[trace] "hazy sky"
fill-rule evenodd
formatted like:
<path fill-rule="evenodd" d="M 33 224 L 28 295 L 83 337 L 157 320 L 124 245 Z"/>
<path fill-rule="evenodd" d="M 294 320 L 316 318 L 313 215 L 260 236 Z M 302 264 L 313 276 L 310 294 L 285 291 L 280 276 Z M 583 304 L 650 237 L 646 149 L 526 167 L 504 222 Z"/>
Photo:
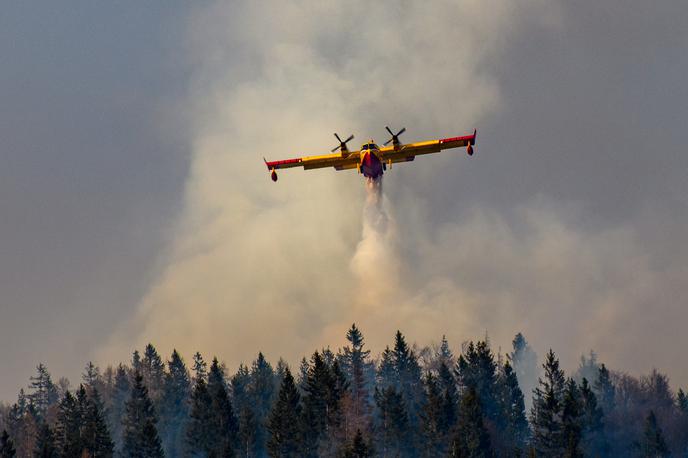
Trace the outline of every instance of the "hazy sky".
<path fill-rule="evenodd" d="M 658 366 L 676 383 L 688 384 L 688 365 L 685 361 L 688 279 L 688 159 L 686 155 L 688 8 L 684 1 L 436 1 L 429 5 L 416 2 L 298 2 L 227 2 L 96 5 L 91 3 L 6 5 L 0 18 L 0 54 L 5 64 L 0 75 L 0 315 L 0 399 L 11 400 L 41 361 L 54 373 L 75 379 L 89 358 L 101 366 L 127 359 L 134 348 L 152 340 L 166 356 L 174 345 L 188 358 L 195 350 L 224 359 L 232 370 L 262 349 L 272 361 L 281 355 L 292 361 L 322 345 L 341 346 L 345 329 L 356 320 L 376 354 L 400 330 L 422 345 L 447 335 L 456 350 L 462 340 L 491 335 L 494 345 L 507 348 L 514 333 L 522 330 L 541 355 L 551 346 L 572 369 L 579 355 L 593 347 L 609 366 L 638 374 Z M 475 157 L 456 150 L 395 167 L 385 176 L 384 189 L 389 225 L 380 239 L 371 239 L 363 217 L 365 193 L 361 178 L 353 172 L 287 170 L 272 184 L 261 160 L 325 151 L 335 145 L 331 132 L 384 141 L 384 126 L 407 127 L 406 142 L 479 130 Z"/>

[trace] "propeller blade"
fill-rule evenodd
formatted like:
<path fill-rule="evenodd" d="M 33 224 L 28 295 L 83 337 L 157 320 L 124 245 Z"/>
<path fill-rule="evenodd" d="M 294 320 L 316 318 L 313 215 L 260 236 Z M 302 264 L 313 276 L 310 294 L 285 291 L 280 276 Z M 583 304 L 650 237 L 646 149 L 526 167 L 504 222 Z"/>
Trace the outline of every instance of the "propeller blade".
<path fill-rule="evenodd" d="M 399 138 L 398 140 L 399 135 L 400 135 L 406 131 L 405 127 L 400 130 L 397 134 L 394 134 L 388 126 L 385 126 L 386 129 L 391 136 L 391 138 L 382 145 L 386 145 L 385 146 L 392 142 L 396 145 L 399 144 Z"/>
<path fill-rule="evenodd" d="M 353 139 L 354 135 L 353 134 L 343 142 L 336 132 L 334 135 L 339 142 L 340 142 L 339 146 L 336 147 L 331 150 L 333 153 L 340 149 L 342 150 L 346 150 L 346 143 Z"/>

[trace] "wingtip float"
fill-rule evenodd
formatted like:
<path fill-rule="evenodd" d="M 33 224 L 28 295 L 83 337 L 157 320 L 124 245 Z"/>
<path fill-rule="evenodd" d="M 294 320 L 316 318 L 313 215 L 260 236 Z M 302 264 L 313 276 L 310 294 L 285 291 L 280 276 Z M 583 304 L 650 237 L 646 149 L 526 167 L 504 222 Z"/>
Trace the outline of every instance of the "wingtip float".
<path fill-rule="evenodd" d="M 347 143 L 355 137 L 351 134 L 346 140 L 342 140 L 337 133 L 333 134 L 340 143 L 328 154 L 273 161 L 264 160 L 270 174 L 272 181 L 277 182 L 277 169 L 291 168 L 301 166 L 306 170 L 321 168 L 332 167 L 337 171 L 355 169 L 367 178 L 375 179 L 382 176 L 387 167 L 391 168 L 393 163 L 413 161 L 417 155 L 436 153 L 446 149 L 465 147 L 468 155 L 473 156 L 477 133 L 477 128 L 471 135 L 459 136 L 413 143 L 403 144 L 399 141 L 399 136 L 407 130 L 403 128 L 395 134 L 390 128 L 386 126 L 387 132 L 392 136 L 380 148 L 372 139 L 361 146 L 360 150 L 350 151 L 347 147 Z"/>

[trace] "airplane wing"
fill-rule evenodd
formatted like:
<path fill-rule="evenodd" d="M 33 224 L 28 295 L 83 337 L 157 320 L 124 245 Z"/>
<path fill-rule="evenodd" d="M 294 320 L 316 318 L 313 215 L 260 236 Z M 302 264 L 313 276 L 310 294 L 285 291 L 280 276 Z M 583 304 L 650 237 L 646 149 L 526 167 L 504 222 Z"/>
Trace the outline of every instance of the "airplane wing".
<path fill-rule="evenodd" d="M 474 134 L 465 136 L 447 138 L 407 144 L 399 144 L 386 147 L 379 149 L 384 162 L 388 163 L 405 162 L 414 160 L 417 155 L 436 153 L 446 149 L 462 147 L 466 147 L 469 155 L 473 155 L 473 145 L 475 145 L 477 130 L 474 130 Z"/>
<path fill-rule="evenodd" d="M 321 168 L 332 167 L 338 170 L 352 169 L 357 167 L 360 159 L 360 151 L 349 151 L 323 155 L 311 156 L 275 161 L 265 161 L 268 170 L 272 172 L 273 181 L 276 181 L 276 170 L 285 168 L 302 167 L 306 170 Z"/>

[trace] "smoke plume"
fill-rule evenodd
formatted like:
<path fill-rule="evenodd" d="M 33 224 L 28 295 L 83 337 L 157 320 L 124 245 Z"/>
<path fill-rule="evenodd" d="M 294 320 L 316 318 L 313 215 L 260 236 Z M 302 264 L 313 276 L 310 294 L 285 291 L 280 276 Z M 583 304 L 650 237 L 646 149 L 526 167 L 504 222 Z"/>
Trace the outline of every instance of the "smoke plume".
<path fill-rule="evenodd" d="M 534 10 L 545 23 L 552 18 L 552 9 L 535 0 L 518 9 L 499 2 L 443 1 L 429 9 L 420 4 L 376 5 L 368 2 L 324 3 L 315 1 L 258 3 L 244 2 L 221 3 L 198 10 L 189 23 L 189 48 L 196 80 L 187 109 L 194 120 L 193 153 L 184 209 L 158 279 L 143 299 L 137 317 L 113 335 L 98 357 L 105 359 L 125 359 L 133 347 L 152 340 L 163 352 L 175 346 L 182 352 L 216 353 L 231 366 L 249 359 L 260 348 L 270 357 L 284 356 L 292 361 L 326 342 L 336 346 L 353 320 L 362 325 L 372 349 L 388 341 L 397 326 L 407 331 L 413 339 L 431 339 L 447 322 L 405 299 L 408 264 L 403 246 L 420 240 L 401 241 L 384 197 L 370 184 L 365 198 L 358 174 L 348 172 L 281 170 L 278 184 L 271 183 L 261 159 L 312 154 L 329 147 L 333 130 L 344 129 L 360 138 L 383 133 L 384 124 L 414 126 L 410 132 L 419 139 L 467 131 L 499 106 L 499 87 L 481 65 L 504 52 L 504 40 L 515 31 L 514 23 L 533 21 Z M 417 183 L 428 183 L 428 173 L 457 158 L 440 157 L 415 170 Z M 417 227 L 423 205 L 412 197 L 403 200 L 407 223 Z M 427 317 L 417 324 L 407 321 L 416 315 Z M 404 181 L 402 165 L 396 179 Z"/>
<path fill-rule="evenodd" d="M 532 138 L 508 138 L 498 152 L 488 150 L 496 129 L 480 136 L 473 159 L 454 151 L 427 157 L 387 172 L 384 195 L 380 183 L 368 182 L 364 190 L 356 172 L 279 170 L 280 181 L 273 185 L 261 160 L 319 153 L 332 146 L 331 131 L 360 138 L 382 134 L 384 125 L 409 128 L 406 141 L 465 133 L 486 124 L 509 106 L 502 93 L 501 64 L 516 36 L 561 26 L 558 2 L 455 1 L 374 3 L 359 1 L 336 3 L 301 0 L 297 2 L 230 2 L 199 9 L 190 22 L 189 54 L 195 69 L 189 107 L 194 124 L 192 160 L 184 207 L 159 276 L 141 302 L 139 314 L 100 352 L 104 360 L 125 359 L 133 347 L 152 340 L 161 350 L 216 354 L 232 368 L 263 350 L 271 360 L 283 355 L 291 363 L 322 345 L 341 345 L 345 331 L 355 320 L 373 351 L 381 351 L 398 328 L 422 345 L 446 335 L 455 348 L 465 339 L 482 338 L 487 330 L 495 347 L 509 345 L 515 332 L 522 331 L 540 355 L 552 346 L 567 364 L 575 364 L 579 355 L 592 347 L 612 366 L 645 371 L 647 363 L 669 366 L 656 349 L 670 345 L 669 336 L 678 335 L 683 315 L 675 300 L 652 300 L 680 290 L 686 268 L 679 262 L 664 271 L 643 244 L 642 227 L 615 223 L 585 226 L 586 211 L 564 197 L 541 196 L 537 187 L 526 197 L 512 198 L 504 180 L 495 180 L 490 173 L 509 178 L 506 162 L 524 173 L 537 164 L 545 164 L 541 173 L 524 178 L 537 183 L 569 176 L 551 174 L 552 162 L 574 158 L 540 150 Z M 526 144 L 536 157 L 529 163 L 511 149 L 514 144 Z M 465 181 L 482 190 L 484 200 L 478 201 Z M 655 313 L 646 319 L 638 319 L 651 303 Z M 586 173 L 572 173 L 577 189 Z M 511 202 L 507 210 L 494 204 L 494 200 Z M 510 183 L 513 188 L 520 184 L 517 176 Z M 657 346 L 642 344 L 653 338 Z M 521 116 L 509 118 L 515 126 Z"/>

